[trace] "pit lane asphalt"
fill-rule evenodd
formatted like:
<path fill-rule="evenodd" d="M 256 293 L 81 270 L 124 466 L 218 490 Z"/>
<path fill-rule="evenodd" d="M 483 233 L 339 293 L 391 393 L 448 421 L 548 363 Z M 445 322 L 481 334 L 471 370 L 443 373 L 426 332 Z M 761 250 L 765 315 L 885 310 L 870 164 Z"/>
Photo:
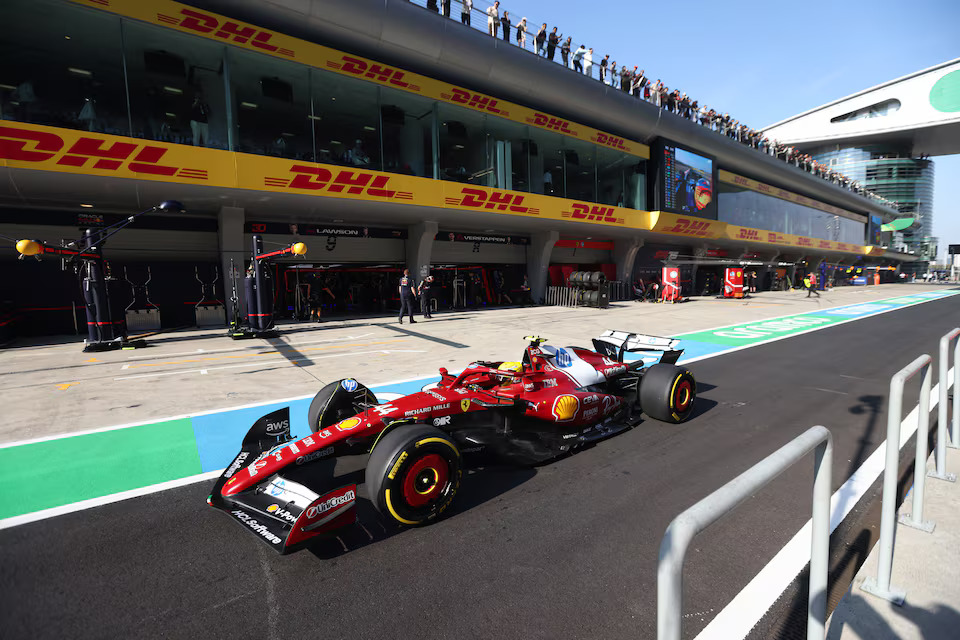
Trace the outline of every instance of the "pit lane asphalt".
<path fill-rule="evenodd" d="M 812 425 L 825 424 L 835 436 L 834 491 L 884 439 L 886 395 L 890 376 L 921 353 L 936 354 L 938 338 L 959 323 L 960 295 L 926 303 L 691 364 L 701 388 L 696 417 L 679 427 L 651 421 L 567 458 L 531 470 L 488 470 L 466 477 L 451 517 L 427 528 L 400 530 L 380 522 L 364 502 L 360 507 L 362 527 L 292 556 L 280 557 L 225 516 L 203 504 L 211 483 L 193 485 L 0 531 L 0 627 L 5 638 L 86 637 L 189 638 L 655 638 L 657 550 L 665 528 L 674 516 Z M 685 637 L 691 638 L 754 576 L 809 518 L 812 461 L 792 469 L 696 539 L 688 554 L 685 575 Z M 906 405 L 917 395 L 917 384 L 908 386 Z"/>

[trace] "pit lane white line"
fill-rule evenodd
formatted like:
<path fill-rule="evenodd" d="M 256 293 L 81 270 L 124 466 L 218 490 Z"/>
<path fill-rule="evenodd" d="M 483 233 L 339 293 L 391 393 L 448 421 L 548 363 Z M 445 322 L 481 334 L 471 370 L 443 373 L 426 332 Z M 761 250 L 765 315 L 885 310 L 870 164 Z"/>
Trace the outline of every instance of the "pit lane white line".
<path fill-rule="evenodd" d="M 810 559 L 812 520 L 808 521 L 774 557 L 697 636 L 694 640 L 728 640 L 745 638 L 808 563 Z M 886 439 L 867 459 L 831 497 L 830 532 L 834 531 L 850 512 L 869 488 L 885 470 Z M 919 422 L 919 408 L 915 406 L 902 423 L 899 445 L 901 449 L 916 432 Z M 939 399 L 939 383 L 931 389 L 930 407 L 931 411 L 937 407 Z M 947 374 L 948 388 L 952 385 L 954 371 L 952 367 Z"/>
<path fill-rule="evenodd" d="M 0 449 L 9 448 L 49 441 L 141 426 L 161 422 L 172 421 L 220 413 L 264 406 L 291 402 L 314 397 L 315 393 L 311 393 L 297 396 L 232 406 L 151 419 L 99 428 L 85 430 L 4 443 L 0 443 Z M 417 381 L 434 380 L 436 376 L 406 378 L 368 385 L 371 389 Z M 402 396 L 387 392 L 380 393 L 376 396 L 392 400 Z"/>
<path fill-rule="evenodd" d="M 389 355 L 395 353 L 424 353 L 424 350 L 406 350 L 387 349 L 383 350 L 373 350 L 341 353 L 319 356 L 307 356 L 300 358 L 281 358 L 214 367 L 209 367 L 177 370 L 175 371 L 133 375 L 113 378 L 114 381 L 130 380 L 137 379 L 189 374 L 194 373 L 205 374 L 211 371 L 217 371 L 236 368 L 244 368 L 266 366 L 288 363 L 370 354 L 380 354 Z"/>
<path fill-rule="evenodd" d="M 126 499 L 130 497 L 134 497 L 160 491 L 177 486 L 181 486 L 208 479 L 218 472 L 209 472 L 197 475 L 139 489 L 88 500 L 63 506 L 4 519 L 0 519 L 0 530 L 20 524 L 24 524 L 72 512 L 86 509 Z M 70 437 L 87 434 L 113 430 L 157 422 L 195 416 L 206 415 L 236 409 L 260 406 L 304 398 L 312 397 L 313 393 L 293 398 L 270 401 L 207 411 L 166 418 L 161 418 L 123 425 L 67 434 L 11 443 L 0 444 L 0 448 L 5 448 L 27 444 Z M 815 326 L 806 331 L 779 336 L 774 336 L 767 340 L 760 342 L 745 345 L 687 360 L 684 364 L 707 359 L 753 347 L 785 339 L 858 320 L 941 299 L 938 297 L 926 299 L 910 305 L 899 306 L 869 314 L 853 317 L 847 320 L 826 325 Z M 763 592 L 764 597 L 759 601 L 763 602 L 767 600 L 766 596 L 771 595 L 774 597 L 770 602 L 756 618 L 757 621 L 762 617 L 773 603 L 799 572 L 799 570 L 785 578 L 779 576 L 779 580 L 783 585 L 775 594 Z M 398 384 L 418 380 L 425 380 L 434 378 L 436 376 L 427 376 L 423 377 L 415 377 L 371 386 L 385 386 L 389 384 Z M 872 482 L 866 482 L 864 486 L 856 485 L 857 494 L 852 499 L 851 508 L 860 498 Z M 714 636 L 705 636 L 701 639 L 699 635 L 696 640 L 712 640 L 716 638 L 724 640 L 733 636 L 725 636 L 721 633 L 725 630 L 718 627 L 716 631 L 710 632 L 721 634 Z M 938 384 L 932 389 L 931 412 L 938 404 Z M 753 621 L 740 637 L 745 637 L 757 622 Z M 843 486 L 841 490 L 848 485 L 853 478 L 857 476 L 859 468 Z M 701 635 L 715 625 L 712 621 Z M 779 575 L 771 570 L 769 575 L 775 578 Z M 881 451 L 885 446 L 885 440 L 877 450 Z M 726 619 L 728 621 L 720 624 L 733 624 L 732 620 Z M 801 569 L 808 560 L 804 556 Z M 772 590 L 777 587 L 765 586 L 763 588 Z M 126 495 L 134 492 L 141 492 L 134 495 Z M 775 558 L 775 561 L 784 551 L 784 549 Z M 718 614 L 719 618 L 727 609 Z M 737 626 L 733 628 L 738 630 L 743 627 Z M 735 326 L 742 323 L 736 323 L 728 326 Z M 803 530 L 796 535 L 801 536 Z M 799 314 L 789 314 L 785 317 Z M 952 373 L 948 379 L 952 380 Z M 12 521 L 15 524 L 7 524 Z M 796 548 L 802 550 L 802 546 Z M 831 530 L 836 527 L 832 525 Z M 772 318 L 765 321 L 774 320 Z M 757 580 L 756 578 L 750 584 Z M 721 329 L 725 327 L 717 327 Z"/>
<path fill-rule="evenodd" d="M 300 342 L 286 342 L 277 345 L 267 344 L 250 345 L 238 347 L 217 349 L 197 349 L 192 351 L 154 354 L 149 355 L 127 356 L 127 360 L 158 359 L 173 357 L 186 356 L 195 355 L 201 353 L 205 355 L 210 354 L 249 350 L 258 350 L 272 351 L 282 349 L 295 349 L 302 346 L 324 343 L 359 339 L 371 336 L 374 333 L 366 333 L 356 336 L 347 336 L 320 340 Z"/>

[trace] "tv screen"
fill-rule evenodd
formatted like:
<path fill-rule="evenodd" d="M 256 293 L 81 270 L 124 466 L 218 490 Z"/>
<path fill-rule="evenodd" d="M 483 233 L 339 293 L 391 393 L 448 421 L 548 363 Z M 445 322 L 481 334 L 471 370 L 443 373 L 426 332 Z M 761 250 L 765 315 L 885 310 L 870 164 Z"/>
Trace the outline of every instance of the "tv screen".
<path fill-rule="evenodd" d="M 716 218 L 713 192 L 714 188 L 714 163 L 712 159 L 666 143 L 663 148 L 662 184 L 663 188 L 662 201 L 664 210 L 679 213 L 685 213 L 702 217 Z"/>

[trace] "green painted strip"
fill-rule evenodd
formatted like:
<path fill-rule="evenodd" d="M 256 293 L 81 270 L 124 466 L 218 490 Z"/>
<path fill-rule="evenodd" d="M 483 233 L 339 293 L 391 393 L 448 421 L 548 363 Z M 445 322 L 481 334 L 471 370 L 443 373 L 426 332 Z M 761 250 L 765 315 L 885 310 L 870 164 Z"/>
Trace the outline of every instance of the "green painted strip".
<path fill-rule="evenodd" d="M 190 418 L 175 420 L 0 449 L 0 518 L 5 518 L 151 485 L 201 473 L 201 466 Z"/>

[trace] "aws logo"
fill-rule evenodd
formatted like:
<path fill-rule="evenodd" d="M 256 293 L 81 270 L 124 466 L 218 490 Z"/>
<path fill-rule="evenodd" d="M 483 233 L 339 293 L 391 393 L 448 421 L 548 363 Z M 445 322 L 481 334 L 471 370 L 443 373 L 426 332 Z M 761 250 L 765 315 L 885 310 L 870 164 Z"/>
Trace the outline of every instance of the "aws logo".
<path fill-rule="evenodd" d="M 279 47 L 268 43 L 274 34 L 249 25 L 242 25 L 233 21 L 225 21 L 221 24 L 219 19 L 211 15 L 191 9 L 181 9 L 180 16 L 173 16 L 160 13 L 156 13 L 158 22 L 182 28 L 238 44 L 247 44 L 262 50 L 283 55 L 291 58 L 296 57 L 293 50 Z"/>
<path fill-rule="evenodd" d="M 368 172 L 345 169 L 334 171 L 321 167 L 294 165 L 288 170 L 295 175 L 292 179 L 288 177 L 278 178 L 264 177 L 264 186 L 319 191 L 324 190 L 328 193 L 348 195 L 364 195 L 381 198 L 412 200 L 414 194 L 388 188 L 391 177 Z"/>
<path fill-rule="evenodd" d="M 448 206 L 457 206 L 500 211 L 507 211 L 526 214 L 539 215 L 539 209 L 523 205 L 524 196 L 517 194 L 492 190 L 488 192 L 484 190 L 471 188 L 462 188 L 460 197 L 448 197 L 444 199 Z"/>
<path fill-rule="evenodd" d="M 178 177 L 199 180 L 207 180 L 209 171 L 159 164 L 168 149 L 162 146 L 132 142 L 111 141 L 99 136 L 82 136 L 65 149 L 67 142 L 55 133 L 4 126 L 0 126 L 0 159 L 51 164 L 68 167 L 115 171 L 125 169 L 132 172 L 167 177 Z"/>
<path fill-rule="evenodd" d="M 335 61 L 328 61 L 326 66 L 359 77 L 363 77 L 375 80 L 381 83 L 387 83 L 413 90 L 419 91 L 420 87 L 409 83 L 404 80 L 404 72 L 387 66 L 374 63 L 369 63 L 360 59 L 344 55 L 339 62 Z"/>
<path fill-rule="evenodd" d="M 624 224 L 624 219 L 615 217 L 615 208 L 595 205 L 589 205 L 581 203 L 574 203 L 572 206 L 573 211 L 562 211 L 561 214 L 563 218 L 571 218 L 591 222 L 603 222 L 615 224 Z"/>
<path fill-rule="evenodd" d="M 709 235 L 711 222 L 702 220 L 692 220 L 684 218 L 678 218 L 675 225 L 662 231 L 665 233 L 670 233 L 700 237 L 705 237 Z"/>
<path fill-rule="evenodd" d="M 537 112 L 533 118 L 527 118 L 527 122 L 544 128 L 568 134 L 572 136 L 577 136 L 578 134 L 570 129 L 571 123 L 567 121 Z"/>
<path fill-rule="evenodd" d="M 607 134 L 601 133 L 597 133 L 595 138 L 592 138 L 592 142 L 612 148 L 622 150 L 629 150 L 626 146 L 623 138 L 617 137 Z"/>

